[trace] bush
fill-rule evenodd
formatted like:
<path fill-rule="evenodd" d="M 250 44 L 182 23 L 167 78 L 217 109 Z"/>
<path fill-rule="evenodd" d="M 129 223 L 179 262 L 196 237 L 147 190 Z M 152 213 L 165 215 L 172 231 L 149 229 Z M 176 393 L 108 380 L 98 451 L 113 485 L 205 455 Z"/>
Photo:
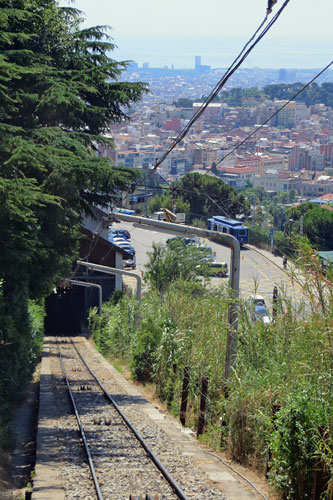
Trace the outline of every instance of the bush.
<path fill-rule="evenodd" d="M 278 413 L 275 424 L 276 428 L 272 435 L 270 442 L 272 457 L 271 463 L 272 467 L 271 478 L 277 486 L 285 500 L 304 500 L 312 498 L 314 477 L 318 446 L 320 440 L 319 427 L 323 422 L 322 405 L 326 405 L 325 401 L 313 398 L 303 389 L 302 393 L 297 393 L 290 396 L 284 407 Z"/>
<path fill-rule="evenodd" d="M 271 451 L 270 478 L 276 484 L 285 500 L 311 499 L 314 468 L 318 461 L 326 464 L 327 481 L 332 481 L 333 445 L 333 371 L 332 360 L 333 288 L 330 276 L 322 277 L 320 263 L 315 258 L 312 249 L 303 244 L 298 250 L 304 273 L 298 267 L 297 278 L 301 281 L 305 300 L 292 303 L 286 292 L 280 287 L 276 321 L 269 325 L 250 321 L 245 307 L 240 307 L 237 364 L 228 381 L 226 398 L 224 376 L 226 345 L 229 328 L 227 321 L 231 293 L 227 286 L 209 290 L 200 282 L 176 280 L 170 282 L 161 296 L 154 287 L 145 293 L 140 310 L 140 323 L 134 320 L 135 301 L 124 296 L 115 307 L 107 306 L 94 332 L 98 345 L 109 352 L 121 354 L 131 365 L 132 375 L 136 379 L 155 383 L 157 393 L 178 416 L 184 368 L 189 367 L 189 391 L 186 424 L 195 428 L 197 421 L 200 396 L 200 380 L 202 376 L 208 376 L 208 387 L 205 441 L 217 448 L 221 447 L 235 460 L 265 471 L 267 464 L 267 454 Z M 318 432 L 319 427 L 325 427 L 325 437 Z M 220 416 L 224 424 L 221 430 Z"/>
<path fill-rule="evenodd" d="M 20 301 L 24 301 L 25 297 L 24 291 L 19 295 L 17 303 L 11 305 L 14 313 L 16 308 L 19 321 L 7 313 L 2 294 L 0 289 L 0 409 L 0 450 L 8 448 L 8 433 L 6 426 L 13 403 L 19 401 L 23 391 L 41 357 L 44 329 L 44 307 L 42 303 L 37 303 L 30 300 L 25 308 L 26 303 Z"/>

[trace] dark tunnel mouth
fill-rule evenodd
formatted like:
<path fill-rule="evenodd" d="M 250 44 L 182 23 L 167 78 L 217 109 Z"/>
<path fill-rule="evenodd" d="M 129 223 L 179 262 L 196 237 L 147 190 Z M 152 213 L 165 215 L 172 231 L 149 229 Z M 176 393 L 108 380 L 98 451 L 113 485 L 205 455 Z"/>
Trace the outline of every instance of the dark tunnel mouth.
<path fill-rule="evenodd" d="M 99 292 L 96 287 L 84 286 L 80 286 L 73 284 L 67 285 L 59 286 L 46 298 L 45 305 L 46 314 L 44 322 L 44 331 L 47 336 L 62 335 L 89 334 L 89 312 L 91 307 L 98 307 L 99 303 Z M 101 285 L 102 289 L 102 302 L 108 301 L 115 290 L 116 285 L 115 276 L 108 274 L 91 271 L 83 275 L 77 275 L 73 278 L 80 281 L 84 281 Z"/>
<path fill-rule="evenodd" d="M 45 304 L 46 314 L 44 323 L 45 335 L 65 335 L 82 333 L 84 327 L 88 326 L 84 324 L 87 320 L 84 313 L 84 288 L 72 287 L 70 288 L 59 288 L 47 297 Z"/>

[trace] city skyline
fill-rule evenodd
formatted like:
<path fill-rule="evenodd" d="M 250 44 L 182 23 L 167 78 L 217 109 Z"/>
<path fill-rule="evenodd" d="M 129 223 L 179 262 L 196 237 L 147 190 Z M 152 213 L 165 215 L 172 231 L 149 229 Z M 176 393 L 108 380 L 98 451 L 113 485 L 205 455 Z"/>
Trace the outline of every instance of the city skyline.
<path fill-rule="evenodd" d="M 85 16 L 84 26 L 103 25 L 111 26 L 110 34 L 117 46 L 111 55 L 118 60 L 133 60 L 141 66 L 146 62 L 152 67 L 194 68 L 194 57 L 200 54 L 203 64 L 216 68 L 229 66 L 265 16 L 267 0 L 255 0 L 250 3 L 245 0 L 232 4 L 218 0 L 206 0 L 204 9 L 200 0 L 184 1 L 169 0 L 167 4 L 150 0 L 116 2 L 108 0 L 77 0 L 73 3 L 68 0 L 61 0 L 60 5 L 69 5 L 82 11 Z M 330 21 L 333 16 L 333 3 L 329 0 L 322 0 L 314 6 L 313 0 L 291 0 L 273 27 L 244 63 L 242 67 L 281 68 L 319 68 L 326 65 L 332 58 L 332 39 Z M 273 14 L 284 3 L 280 0 L 274 8 Z"/>

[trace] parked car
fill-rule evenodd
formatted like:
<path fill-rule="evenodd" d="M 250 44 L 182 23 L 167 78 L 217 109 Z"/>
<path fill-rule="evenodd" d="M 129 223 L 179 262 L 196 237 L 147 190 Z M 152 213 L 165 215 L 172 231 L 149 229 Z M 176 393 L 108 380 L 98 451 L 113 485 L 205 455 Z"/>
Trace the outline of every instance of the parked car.
<path fill-rule="evenodd" d="M 128 239 L 127 241 L 126 238 L 119 236 L 111 237 L 113 236 L 109 237 L 109 241 L 115 244 L 118 244 L 120 242 L 124 242 L 128 243 Z"/>
<path fill-rule="evenodd" d="M 202 245 L 198 246 L 198 249 L 202 252 L 206 254 L 212 254 L 212 248 L 208 245 Z"/>
<path fill-rule="evenodd" d="M 125 241 L 121 241 L 116 243 L 119 247 L 134 255 L 136 253 L 134 248 L 129 242 Z"/>
<path fill-rule="evenodd" d="M 128 259 L 124 261 L 123 260 L 123 265 L 124 269 L 136 269 L 136 265 L 135 256 L 133 256 L 133 259 Z"/>
<path fill-rule="evenodd" d="M 228 276 L 228 267 L 227 263 L 215 261 L 213 256 L 209 256 L 201 259 L 200 260 L 200 264 L 199 264 L 195 267 L 200 270 L 203 266 L 206 270 L 208 266 L 209 275 L 213 277 L 224 277 Z"/>
<path fill-rule="evenodd" d="M 155 220 L 164 221 L 165 219 L 165 215 L 163 211 L 159 211 L 154 213 L 153 213 L 151 217 L 151 218 Z"/>
<path fill-rule="evenodd" d="M 228 276 L 228 266 L 226 262 L 222 262 L 214 261 L 213 262 L 209 262 L 208 265 L 210 270 L 211 276 L 216 277 L 214 276 L 220 277 L 224 277 Z"/>
<path fill-rule="evenodd" d="M 250 295 L 247 300 L 247 301 L 249 304 L 250 305 L 265 305 L 265 301 L 263 297 L 261 295 L 257 295 L 257 294 L 255 295 Z"/>
<path fill-rule="evenodd" d="M 260 295 L 255 294 L 250 296 L 247 301 L 249 308 L 250 316 L 252 321 L 261 321 L 265 324 L 269 324 L 272 323 L 272 318 L 267 310 L 264 298 Z"/>
<path fill-rule="evenodd" d="M 265 324 L 269 324 L 272 323 L 272 319 L 266 308 L 267 307 L 263 304 L 258 304 L 254 306 L 254 308 L 251 313 L 251 319 L 254 321 L 261 321 Z"/>
<path fill-rule="evenodd" d="M 110 230 L 109 234 L 117 236 L 121 236 L 126 239 L 128 240 L 132 237 L 131 236 L 128 230 L 119 228 L 115 229 Z"/>

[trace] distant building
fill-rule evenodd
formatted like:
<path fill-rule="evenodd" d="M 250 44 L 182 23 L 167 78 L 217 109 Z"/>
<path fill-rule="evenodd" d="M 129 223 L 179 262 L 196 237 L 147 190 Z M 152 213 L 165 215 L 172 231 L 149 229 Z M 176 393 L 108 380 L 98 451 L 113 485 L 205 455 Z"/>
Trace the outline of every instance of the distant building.
<path fill-rule="evenodd" d="M 257 173 L 262 173 L 266 171 L 268 169 L 274 169 L 279 172 L 286 170 L 287 170 L 288 165 L 288 161 L 284 155 L 260 155 L 259 153 L 259 172 Z"/>
<path fill-rule="evenodd" d="M 280 82 L 282 82 L 286 81 L 286 79 L 287 73 L 285 69 L 281 69 L 279 70 L 279 74 L 278 78 Z"/>
<path fill-rule="evenodd" d="M 205 117 L 208 119 L 212 120 L 213 122 L 216 121 L 220 120 L 223 115 L 224 106 L 223 103 L 209 103 L 205 111 Z M 193 103 L 193 111 L 196 112 L 202 105 L 202 103 Z"/>
<path fill-rule="evenodd" d="M 287 104 L 284 108 L 280 110 L 277 116 L 277 125 L 281 127 L 286 127 L 291 128 L 295 127 L 296 121 L 296 102 L 292 101 L 291 102 Z M 285 101 L 277 101 L 275 104 L 279 107 L 280 107 L 287 102 Z"/>
<path fill-rule="evenodd" d="M 296 190 L 299 192 L 301 187 L 301 179 L 298 177 L 293 177 L 287 172 L 278 172 L 277 170 L 269 169 L 266 172 L 260 175 L 256 175 L 253 180 L 253 187 L 263 188 L 266 191 L 274 191 L 279 192 L 283 191 Z"/>
<path fill-rule="evenodd" d="M 206 65 L 202 65 L 201 62 L 201 56 L 195 56 L 195 71 L 198 72 L 208 71 L 212 68 L 210 66 Z"/>
<path fill-rule="evenodd" d="M 325 168 L 332 168 L 333 166 L 333 142 L 329 142 L 328 144 L 322 144 L 320 147 L 320 151 L 323 155 L 324 156 Z"/>
<path fill-rule="evenodd" d="M 324 156 L 318 151 L 308 146 L 304 145 L 297 145 L 293 147 L 293 148 L 289 157 L 289 171 L 299 171 L 303 169 L 313 171 L 320 171 L 324 169 Z"/>
<path fill-rule="evenodd" d="M 301 195 L 305 197 L 316 197 L 331 193 L 333 193 L 333 177 L 329 176 L 321 176 L 316 179 L 312 180 L 303 180 L 301 186 Z"/>
<path fill-rule="evenodd" d="M 257 172 L 257 168 L 243 165 L 239 165 L 237 166 L 232 166 L 218 167 L 217 171 L 217 175 L 226 183 L 235 188 L 239 188 L 247 186 L 249 182 L 252 184 L 254 177 Z"/>
<path fill-rule="evenodd" d="M 179 118 L 176 118 L 174 117 L 164 123 L 163 128 L 162 126 L 163 130 L 165 130 L 174 131 L 178 133 L 181 129 L 181 122 Z"/>

